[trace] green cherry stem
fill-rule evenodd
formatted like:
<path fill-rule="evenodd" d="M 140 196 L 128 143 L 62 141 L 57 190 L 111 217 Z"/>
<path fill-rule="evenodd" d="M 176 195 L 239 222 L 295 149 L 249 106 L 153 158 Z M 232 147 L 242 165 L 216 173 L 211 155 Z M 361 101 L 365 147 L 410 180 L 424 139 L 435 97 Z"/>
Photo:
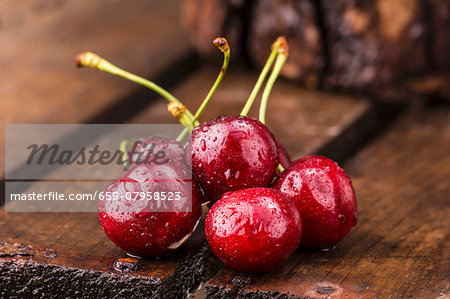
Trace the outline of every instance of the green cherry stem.
<path fill-rule="evenodd" d="M 288 46 L 285 40 L 280 44 L 278 51 L 278 56 L 275 63 L 273 70 L 267 82 L 263 92 L 260 106 L 259 115 L 259 121 L 265 124 L 265 116 L 268 100 L 272 89 L 278 77 L 283 66 L 287 59 L 288 55 Z"/>
<path fill-rule="evenodd" d="M 128 157 L 127 151 L 127 147 L 133 145 L 133 143 L 127 140 L 124 140 L 120 143 L 119 148 L 119 149 L 122 153 L 122 161 L 124 164 L 125 170 L 128 170 L 130 166 L 130 161 Z"/>
<path fill-rule="evenodd" d="M 247 116 L 260 89 L 262 85 L 278 54 L 278 50 L 280 43 L 280 38 L 279 38 L 272 44 L 271 49 L 271 53 L 264 66 L 251 93 L 249 97 L 246 102 L 246 103 L 241 112 L 240 115 L 245 116 Z"/>
<path fill-rule="evenodd" d="M 228 43 L 226 39 L 222 37 L 217 37 L 212 43 L 219 48 L 219 50 L 223 52 L 224 56 L 223 64 L 221 68 L 220 72 L 213 85 L 205 98 L 196 112 L 193 121 L 197 121 L 201 114 L 204 110 L 206 106 L 209 102 L 223 78 L 226 72 L 229 63 L 230 57 L 230 49 Z"/>
<path fill-rule="evenodd" d="M 278 77 L 283 66 L 286 61 L 288 56 L 289 48 L 286 39 L 283 37 L 279 37 L 277 41 L 279 42 L 278 55 L 274 67 L 270 76 L 263 91 L 260 107 L 259 114 L 259 121 L 265 124 L 265 115 L 268 101 L 272 88 L 276 81 L 277 77 Z M 280 163 L 277 168 L 280 173 L 284 172 L 284 168 Z"/>
<path fill-rule="evenodd" d="M 180 101 L 177 99 L 170 93 L 158 85 L 153 82 L 136 75 L 135 75 L 116 66 L 94 53 L 90 52 L 84 52 L 77 55 L 76 59 L 76 63 L 78 67 L 88 67 L 102 71 L 108 72 L 108 73 L 122 77 L 126 79 L 144 86 L 157 93 L 168 101 L 178 103 L 182 105 Z M 192 113 L 188 110 L 186 110 L 186 117 L 180 117 L 179 120 L 182 124 L 188 127 L 192 127 L 193 119 Z"/>
<path fill-rule="evenodd" d="M 230 48 L 228 43 L 226 39 L 222 37 L 218 37 L 212 42 L 224 55 L 223 65 L 222 66 L 219 74 L 210 90 L 196 112 L 193 118 L 193 126 L 199 125 L 194 122 L 197 122 L 200 116 L 209 102 L 216 90 L 223 78 L 226 72 L 230 59 Z M 177 138 L 177 141 L 182 141 L 188 132 L 188 130 L 186 127 L 180 134 Z"/>

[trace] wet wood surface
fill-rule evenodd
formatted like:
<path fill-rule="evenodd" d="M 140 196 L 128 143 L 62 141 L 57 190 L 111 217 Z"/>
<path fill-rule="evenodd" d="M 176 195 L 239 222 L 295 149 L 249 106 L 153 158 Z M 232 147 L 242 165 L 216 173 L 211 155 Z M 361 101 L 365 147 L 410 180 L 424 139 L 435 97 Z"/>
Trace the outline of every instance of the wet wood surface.
<path fill-rule="evenodd" d="M 292 296 L 296 298 L 428 298 L 444 298 L 450 295 L 450 237 L 450 192 L 448 179 L 450 175 L 450 111 L 448 107 L 425 112 L 417 117 L 406 116 L 343 166 L 353 181 L 358 201 L 358 225 L 335 247 L 327 251 L 300 249 L 280 268 L 263 275 L 242 275 L 225 268 L 207 284 L 206 291 L 209 298 L 263 298 Z"/>

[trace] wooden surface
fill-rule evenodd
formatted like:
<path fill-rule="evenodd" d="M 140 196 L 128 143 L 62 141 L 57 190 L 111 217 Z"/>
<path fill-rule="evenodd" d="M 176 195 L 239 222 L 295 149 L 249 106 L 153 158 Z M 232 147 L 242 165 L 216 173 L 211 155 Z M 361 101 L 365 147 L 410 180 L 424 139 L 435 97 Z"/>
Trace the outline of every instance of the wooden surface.
<path fill-rule="evenodd" d="M 382 136 L 343 166 L 352 179 L 358 200 L 358 225 L 339 243 L 329 251 L 300 249 L 282 267 L 268 274 L 253 276 L 238 274 L 226 268 L 208 283 L 205 290 L 210 298 L 260 297 L 265 298 L 290 295 L 296 298 L 339 298 L 348 297 L 371 298 L 447 298 L 450 294 L 450 189 L 449 185 L 450 169 L 450 111 L 448 107 L 425 112 L 416 118 L 405 117 Z"/>
<path fill-rule="evenodd" d="M 200 283 L 210 278 L 214 270 L 215 260 L 209 261 L 211 254 L 203 242 L 202 225 L 199 226 L 197 232 L 173 256 L 157 259 L 145 259 L 141 261 L 141 270 L 133 273 L 122 273 L 114 269 L 114 260 L 127 256 L 107 238 L 98 223 L 97 213 L 2 213 L 0 219 L 0 240 L 7 243 L 0 247 L 0 298 L 25 298 L 44 296 L 64 297 L 69 296 L 84 297 L 88 296 L 113 298 L 114 297 L 141 298 L 145 297 L 172 298 L 184 297 L 195 291 Z M 13 248 L 15 243 L 22 243 L 25 248 Z"/>
<path fill-rule="evenodd" d="M 23 1 L 6 0 L 0 2 L 0 79 L 0 104 L 2 108 L 0 138 L 0 152 L 4 153 L 4 123 L 76 123 L 89 121 L 106 122 L 106 119 L 98 119 L 107 109 L 136 90 L 136 85 L 125 80 L 92 70 L 82 70 L 75 68 L 74 56 L 83 51 L 94 51 L 117 64 L 139 74 L 154 78 L 187 53 L 189 47 L 179 24 L 179 0 L 155 1 L 138 0 L 131 5 L 125 0 L 111 1 L 107 0 L 82 2 L 74 0 L 66 1 L 51 0 Z M 145 104 L 146 98 L 139 98 L 137 102 L 130 99 L 130 105 L 116 109 L 115 114 L 126 114 L 126 108 Z M 0 157 L 0 171 L 3 171 L 3 153 Z"/>

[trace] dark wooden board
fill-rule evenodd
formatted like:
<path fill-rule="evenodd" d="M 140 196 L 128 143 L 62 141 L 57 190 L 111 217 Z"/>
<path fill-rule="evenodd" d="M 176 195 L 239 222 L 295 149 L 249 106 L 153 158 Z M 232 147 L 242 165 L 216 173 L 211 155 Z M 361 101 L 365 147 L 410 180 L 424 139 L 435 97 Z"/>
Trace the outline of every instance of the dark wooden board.
<path fill-rule="evenodd" d="M 206 285 L 206 291 L 209 298 L 286 298 L 290 296 L 297 298 L 341 298 L 345 297 L 374 298 L 447 298 L 450 294 L 450 191 L 449 187 L 450 167 L 450 111 L 448 107 L 426 112 L 415 118 L 406 116 L 382 136 L 343 166 L 352 179 L 358 200 L 358 225 L 339 243 L 329 251 L 300 249 L 280 268 L 270 273 L 255 276 L 235 273 L 226 267 Z"/>
<path fill-rule="evenodd" d="M 6 0 L 0 2 L 0 67 L 1 71 L 0 90 L 0 104 L 2 108 L 0 119 L 0 152 L 4 154 L 4 123 L 82 123 L 88 121 L 107 122 L 107 119 L 96 118 L 106 110 L 136 90 L 136 85 L 125 80 L 92 70 L 80 70 L 75 67 L 74 56 L 83 51 L 94 51 L 120 66 L 152 79 L 166 70 L 171 64 L 185 56 L 189 49 L 179 22 L 179 0 L 162 1 L 135 0 L 131 6 L 126 0 L 112 1 L 106 0 L 82 2 L 74 0 L 67 1 L 49 0 L 23 1 Z M 128 111 L 145 103 L 147 99 L 140 98 L 138 102 L 130 100 Z M 0 154 L 0 170 L 3 170 L 4 155 Z M 116 115 L 125 114 L 124 107 L 115 111 Z M 172 73 L 172 78 L 177 76 Z"/>
<path fill-rule="evenodd" d="M 103 232 L 98 222 L 97 213 L 1 213 L 0 219 L 1 232 L 0 237 L 1 242 L 7 242 L 0 245 L 0 298 L 25 298 L 45 296 L 60 297 L 73 296 L 77 297 L 140 298 L 144 297 L 165 298 L 176 298 L 185 297 L 196 290 L 201 282 L 211 278 L 216 260 L 211 258 L 211 254 L 203 241 L 202 224 L 200 224 L 196 232 L 173 256 L 157 259 L 141 259 L 141 270 L 131 273 L 116 271 L 113 265 L 115 260 L 126 256 L 119 248 L 112 244 Z"/>

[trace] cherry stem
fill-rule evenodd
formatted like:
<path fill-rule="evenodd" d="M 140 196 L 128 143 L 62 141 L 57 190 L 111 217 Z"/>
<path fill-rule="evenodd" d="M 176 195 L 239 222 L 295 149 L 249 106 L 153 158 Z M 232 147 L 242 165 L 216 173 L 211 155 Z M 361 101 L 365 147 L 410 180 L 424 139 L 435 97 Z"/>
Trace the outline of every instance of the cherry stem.
<path fill-rule="evenodd" d="M 209 102 L 215 92 L 223 78 L 226 72 L 230 59 L 230 48 L 228 43 L 226 39 L 222 37 L 218 37 L 212 42 L 219 50 L 223 52 L 224 56 L 223 64 L 221 68 L 220 72 L 210 90 L 196 112 L 193 118 L 193 125 L 196 126 L 195 122 L 196 122 L 204 110 L 206 106 Z M 186 127 L 180 134 L 177 138 L 177 141 L 182 141 L 188 132 L 188 130 Z"/>
<path fill-rule="evenodd" d="M 278 56 L 271 74 L 267 82 L 263 92 L 260 106 L 259 115 L 259 121 L 265 124 L 265 116 L 268 100 L 272 89 L 288 56 L 288 47 L 286 42 L 284 38 L 284 42 L 281 43 L 278 49 Z"/>
<path fill-rule="evenodd" d="M 259 114 L 259 121 L 265 124 L 265 115 L 268 101 L 271 91 L 282 68 L 287 59 L 288 55 L 289 49 L 286 39 L 283 37 L 279 37 L 277 40 L 279 46 L 278 49 L 278 55 L 274 67 L 270 76 L 263 91 L 260 107 Z M 284 172 L 284 168 L 280 163 L 277 168 L 280 173 Z"/>
<path fill-rule="evenodd" d="M 272 44 L 271 49 L 271 53 L 264 66 L 251 93 L 248 99 L 247 99 L 246 103 L 241 112 L 240 115 L 245 116 L 247 116 L 251 108 L 256 97 L 259 92 L 262 85 L 278 54 L 278 50 L 280 43 L 280 38 L 279 38 Z"/>
<path fill-rule="evenodd" d="M 125 170 L 128 170 L 130 166 L 130 161 L 128 157 L 127 151 L 127 147 L 133 145 L 133 143 L 127 140 L 123 140 L 120 144 L 119 149 L 122 153 L 122 161 L 124 164 L 124 165 Z"/>
<path fill-rule="evenodd" d="M 180 123 L 184 124 L 185 126 L 184 130 L 188 131 L 192 131 L 194 126 L 193 127 L 193 123 L 186 113 L 187 109 L 184 105 L 178 102 L 169 102 L 167 106 L 167 109 L 174 117 L 180 121 Z"/>
<path fill-rule="evenodd" d="M 221 68 L 220 72 L 213 85 L 205 98 L 196 112 L 194 116 L 193 121 L 197 121 L 206 106 L 209 102 L 223 78 L 226 72 L 229 63 L 230 57 L 230 49 L 228 43 L 226 39 L 222 37 L 217 37 L 212 43 L 219 48 L 219 50 L 223 52 L 224 56 L 223 64 Z"/>
<path fill-rule="evenodd" d="M 155 83 L 139 76 L 135 75 L 116 66 L 94 53 L 90 52 L 84 52 L 76 56 L 76 62 L 78 67 L 88 67 L 102 71 L 108 72 L 108 73 L 122 77 L 126 79 L 144 86 L 148 88 L 157 93 L 168 101 L 178 103 L 182 105 L 183 104 L 170 93 Z M 194 122 L 192 113 L 186 109 L 185 113 L 187 117 L 180 117 L 179 120 L 184 126 L 191 128 Z"/>
<path fill-rule="evenodd" d="M 187 128 L 184 128 L 182 132 L 177 136 L 176 141 L 181 142 L 182 142 L 186 135 L 189 131 Z"/>

